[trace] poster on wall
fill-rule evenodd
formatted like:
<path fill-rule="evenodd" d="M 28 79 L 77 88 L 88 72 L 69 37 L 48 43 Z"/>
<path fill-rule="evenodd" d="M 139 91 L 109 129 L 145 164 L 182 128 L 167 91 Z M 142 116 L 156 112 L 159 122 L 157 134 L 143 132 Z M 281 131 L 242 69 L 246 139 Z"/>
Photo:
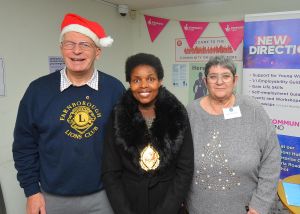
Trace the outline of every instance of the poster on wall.
<path fill-rule="evenodd" d="M 64 68 L 65 66 L 63 59 L 63 57 L 59 56 L 49 56 L 48 59 L 50 73 L 52 73 L 58 70 L 60 70 Z"/>
<path fill-rule="evenodd" d="M 300 173 L 300 78 L 300 11 L 296 12 L 288 12 L 264 14 L 245 15 L 244 51 L 243 88 L 243 93 L 254 97 L 264 106 L 276 128 L 282 151 L 281 174 L 281 178 Z"/>
<path fill-rule="evenodd" d="M 220 55 L 225 55 L 235 61 L 242 61 L 242 55 L 243 47 L 242 42 L 235 50 L 231 45 L 226 36 L 221 36 L 217 37 L 200 37 L 196 42 L 192 48 L 190 48 L 185 38 L 179 38 L 175 39 L 175 62 L 207 62 L 210 57 Z"/>
<path fill-rule="evenodd" d="M 174 87 L 187 87 L 188 84 L 187 79 L 187 65 L 185 64 L 173 64 L 172 69 L 172 83 Z"/>
<path fill-rule="evenodd" d="M 191 102 L 191 101 L 202 97 L 207 95 L 207 88 L 203 78 L 204 78 L 205 74 L 204 76 L 205 63 L 190 63 L 189 66 L 189 102 Z"/>
<path fill-rule="evenodd" d="M 199 79 L 204 77 L 204 68 L 206 64 L 210 57 L 221 55 L 231 58 L 236 64 L 237 74 L 240 74 L 242 69 L 243 46 L 241 41 L 240 46 L 235 46 L 235 50 L 232 46 L 226 36 L 218 36 L 214 37 L 200 37 L 191 49 L 187 43 L 186 39 L 181 38 L 175 39 L 175 62 L 190 62 L 189 67 L 189 87 L 188 91 L 189 95 L 189 102 L 190 102 L 207 94 L 207 90 L 205 86 L 204 81 Z M 241 82 L 238 82 L 238 87 L 241 88 Z"/>
<path fill-rule="evenodd" d="M 4 60 L 1 56 L 0 59 L 0 96 L 5 96 L 5 89 L 4 74 Z"/>

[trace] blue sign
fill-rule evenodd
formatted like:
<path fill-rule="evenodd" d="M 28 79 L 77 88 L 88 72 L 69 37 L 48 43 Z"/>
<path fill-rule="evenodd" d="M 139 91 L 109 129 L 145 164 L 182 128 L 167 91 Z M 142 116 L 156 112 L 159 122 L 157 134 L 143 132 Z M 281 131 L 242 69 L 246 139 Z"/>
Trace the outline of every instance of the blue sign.
<path fill-rule="evenodd" d="M 299 69 L 300 67 L 300 21 L 299 19 L 288 19 L 284 20 L 259 21 L 247 22 L 245 23 L 244 44 L 244 68 L 256 68 L 295 69 Z"/>

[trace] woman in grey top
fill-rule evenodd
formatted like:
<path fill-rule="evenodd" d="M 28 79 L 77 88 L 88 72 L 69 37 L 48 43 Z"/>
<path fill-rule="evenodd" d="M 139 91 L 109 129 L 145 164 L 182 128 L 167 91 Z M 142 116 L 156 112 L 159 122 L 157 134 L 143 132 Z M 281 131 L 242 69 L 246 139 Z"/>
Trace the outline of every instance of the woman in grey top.
<path fill-rule="evenodd" d="M 205 80 L 209 94 L 202 98 L 196 100 L 187 106 L 193 135 L 195 156 L 195 166 L 193 182 L 188 203 L 190 214 L 268 214 L 275 197 L 277 184 L 280 172 L 280 148 L 275 130 L 267 114 L 261 105 L 251 97 L 234 95 L 233 91 L 238 79 L 235 66 L 231 60 L 223 57 L 214 57 L 205 65 Z"/>

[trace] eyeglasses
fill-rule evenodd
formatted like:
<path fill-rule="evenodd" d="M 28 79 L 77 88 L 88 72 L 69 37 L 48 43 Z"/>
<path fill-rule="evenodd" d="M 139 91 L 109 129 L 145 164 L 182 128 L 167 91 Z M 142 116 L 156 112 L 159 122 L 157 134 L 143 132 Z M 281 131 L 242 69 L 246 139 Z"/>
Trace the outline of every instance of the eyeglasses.
<path fill-rule="evenodd" d="M 222 74 L 211 74 L 207 75 L 207 77 L 206 78 L 208 83 L 212 83 L 214 84 L 218 82 L 219 78 L 223 81 L 222 82 L 226 83 L 230 82 L 233 78 L 233 75 L 229 73 L 224 73 Z"/>
<path fill-rule="evenodd" d="M 86 51 L 91 49 L 91 48 L 95 47 L 94 45 L 88 42 L 81 42 L 77 43 L 70 41 L 66 41 L 61 43 L 63 49 L 68 50 L 73 50 L 76 46 L 77 44 L 79 48 L 81 50 L 82 50 Z"/>

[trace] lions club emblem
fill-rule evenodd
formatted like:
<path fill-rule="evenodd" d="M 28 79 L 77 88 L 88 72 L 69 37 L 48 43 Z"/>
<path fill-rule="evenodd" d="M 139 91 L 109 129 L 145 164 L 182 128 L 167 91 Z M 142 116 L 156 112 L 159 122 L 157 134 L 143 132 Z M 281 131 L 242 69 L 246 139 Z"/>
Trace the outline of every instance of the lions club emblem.
<path fill-rule="evenodd" d="M 85 106 L 78 106 L 74 108 L 70 114 L 67 120 L 71 127 L 79 133 L 82 134 L 86 132 L 93 124 L 96 119 L 96 117 L 93 111 L 89 108 Z"/>

